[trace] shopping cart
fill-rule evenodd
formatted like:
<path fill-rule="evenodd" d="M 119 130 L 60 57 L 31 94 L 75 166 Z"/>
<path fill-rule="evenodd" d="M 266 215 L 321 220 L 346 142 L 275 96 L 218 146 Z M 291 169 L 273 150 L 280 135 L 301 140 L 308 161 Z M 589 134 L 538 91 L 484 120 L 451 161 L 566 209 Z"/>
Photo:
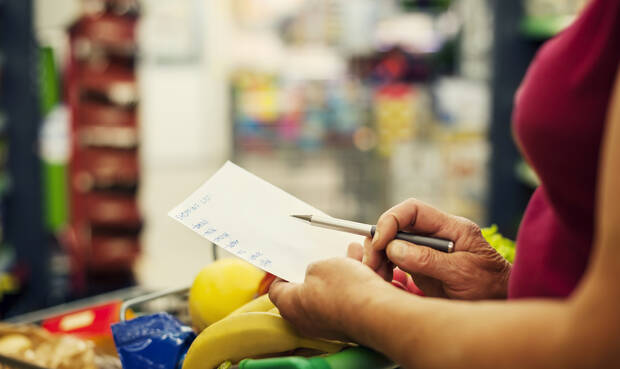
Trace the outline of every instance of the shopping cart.
<path fill-rule="evenodd" d="M 331 355 L 312 358 L 295 356 L 261 359 L 246 359 L 237 365 L 233 365 L 230 369 L 338 369 L 392 369 L 398 367 L 381 355 L 368 349 L 360 347 L 353 347 Z M 188 287 L 170 289 L 139 295 L 125 300 L 119 311 L 119 320 L 122 322 L 126 321 L 129 310 L 142 314 L 166 311 L 178 318 L 182 323 L 190 324 L 190 319 L 187 310 L 187 297 L 190 289 Z M 0 369 L 50 369 L 5 356 L 0 354 Z"/>
<path fill-rule="evenodd" d="M 242 361 L 237 365 L 230 366 L 230 369 L 391 369 L 399 367 L 383 356 L 373 351 L 362 347 L 353 347 L 334 354 L 313 358 L 308 358 L 295 356 L 261 359 L 247 359 Z M 188 296 L 189 288 L 177 288 L 136 297 L 128 300 L 123 304 L 120 310 L 120 321 L 124 323 L 128 310 L 140 310 L 141 305 L 155 301 L 164 298 Z"/>
<path fill-rule="evenodd" d="M 127 301 L 134 297 L 143 296 L 149 292 L 141 287 L 130 287 L 79 300 L 13 317 L 3 320 L 3 323 L 37 325 L 39 325 L 48 318 L 60 315 L 92 306 L 112 301 Z M 15 358 L 0 354 L 0 369 L 50 369 L 45 367 L 20 360 Z M 102 368 L 116 369 L 121 368 L 120 362 L 117 357 L 105 355 L 98 356 L 96 364 Z"/>

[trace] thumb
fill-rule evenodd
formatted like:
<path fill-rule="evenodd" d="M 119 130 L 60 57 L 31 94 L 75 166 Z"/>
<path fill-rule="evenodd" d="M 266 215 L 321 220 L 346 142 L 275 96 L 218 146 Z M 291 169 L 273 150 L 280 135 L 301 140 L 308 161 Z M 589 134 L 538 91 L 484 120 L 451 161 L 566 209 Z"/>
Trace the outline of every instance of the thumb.
<path fill-rule="evenodd" d="M 452 264 L 448 254 L 426 247 L 399 240 L 393 240 L 388 245 L 386 249 L 386 253 L 389 260 L 401 269 L 411 274 L 422 274 L 439 280 L 444 281 L 448 278 L 452 272 Z"/>

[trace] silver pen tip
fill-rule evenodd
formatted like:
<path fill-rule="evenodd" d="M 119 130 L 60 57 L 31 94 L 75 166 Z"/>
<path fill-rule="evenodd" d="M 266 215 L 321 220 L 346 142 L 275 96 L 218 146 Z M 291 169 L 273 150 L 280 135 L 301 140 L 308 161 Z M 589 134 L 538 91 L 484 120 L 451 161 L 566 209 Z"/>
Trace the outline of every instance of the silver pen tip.
<path fill-rule="evenodd" d="M 311 222 L 312 216 L 313 215 L 292 215 L 290 216 L 304 221 Z"/>

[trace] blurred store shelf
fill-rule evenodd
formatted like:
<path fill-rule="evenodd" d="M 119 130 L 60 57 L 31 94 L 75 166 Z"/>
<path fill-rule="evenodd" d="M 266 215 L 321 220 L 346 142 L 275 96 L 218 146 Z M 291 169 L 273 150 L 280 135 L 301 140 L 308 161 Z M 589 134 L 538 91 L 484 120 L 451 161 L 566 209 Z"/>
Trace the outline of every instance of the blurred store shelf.
<path fill-rule="evenodd" d="M 537 188 L 540 184 L 540 180 L 538 176 L 530 166 L 523 160 L 520 160 L 515 167 L 515 174 L 519 181 L 531 188 Z"/>
<path fill-rule="evenodd" d="M 554 15 L 550 16 L 527 16 L 521 21 L 520 30 L 524 36 L 534 39 L 543 40 L 554 36 L 566 28 L 575 20 L 576 16 L 572 15 L 566 15 L 562 16 L 558 15 Z"/>

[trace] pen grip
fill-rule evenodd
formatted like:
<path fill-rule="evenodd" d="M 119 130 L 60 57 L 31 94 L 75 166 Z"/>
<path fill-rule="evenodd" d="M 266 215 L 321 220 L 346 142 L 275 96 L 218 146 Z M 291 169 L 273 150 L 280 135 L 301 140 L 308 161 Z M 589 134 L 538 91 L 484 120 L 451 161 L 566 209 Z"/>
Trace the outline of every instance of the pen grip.
<path fill-rule="evenodd" d="M 443 252 L 450 253 L 454 251 L 454 245 L 453 241 L 448 240 L 439 238 L 417 235 L 411 233 L 403 232 L 398 232 L 394 238 L 405 241 L 421 246 L 425 246 Z M 371 230 L 371 234 L 373 237 L 377 226 L 373 226 Z"/>

